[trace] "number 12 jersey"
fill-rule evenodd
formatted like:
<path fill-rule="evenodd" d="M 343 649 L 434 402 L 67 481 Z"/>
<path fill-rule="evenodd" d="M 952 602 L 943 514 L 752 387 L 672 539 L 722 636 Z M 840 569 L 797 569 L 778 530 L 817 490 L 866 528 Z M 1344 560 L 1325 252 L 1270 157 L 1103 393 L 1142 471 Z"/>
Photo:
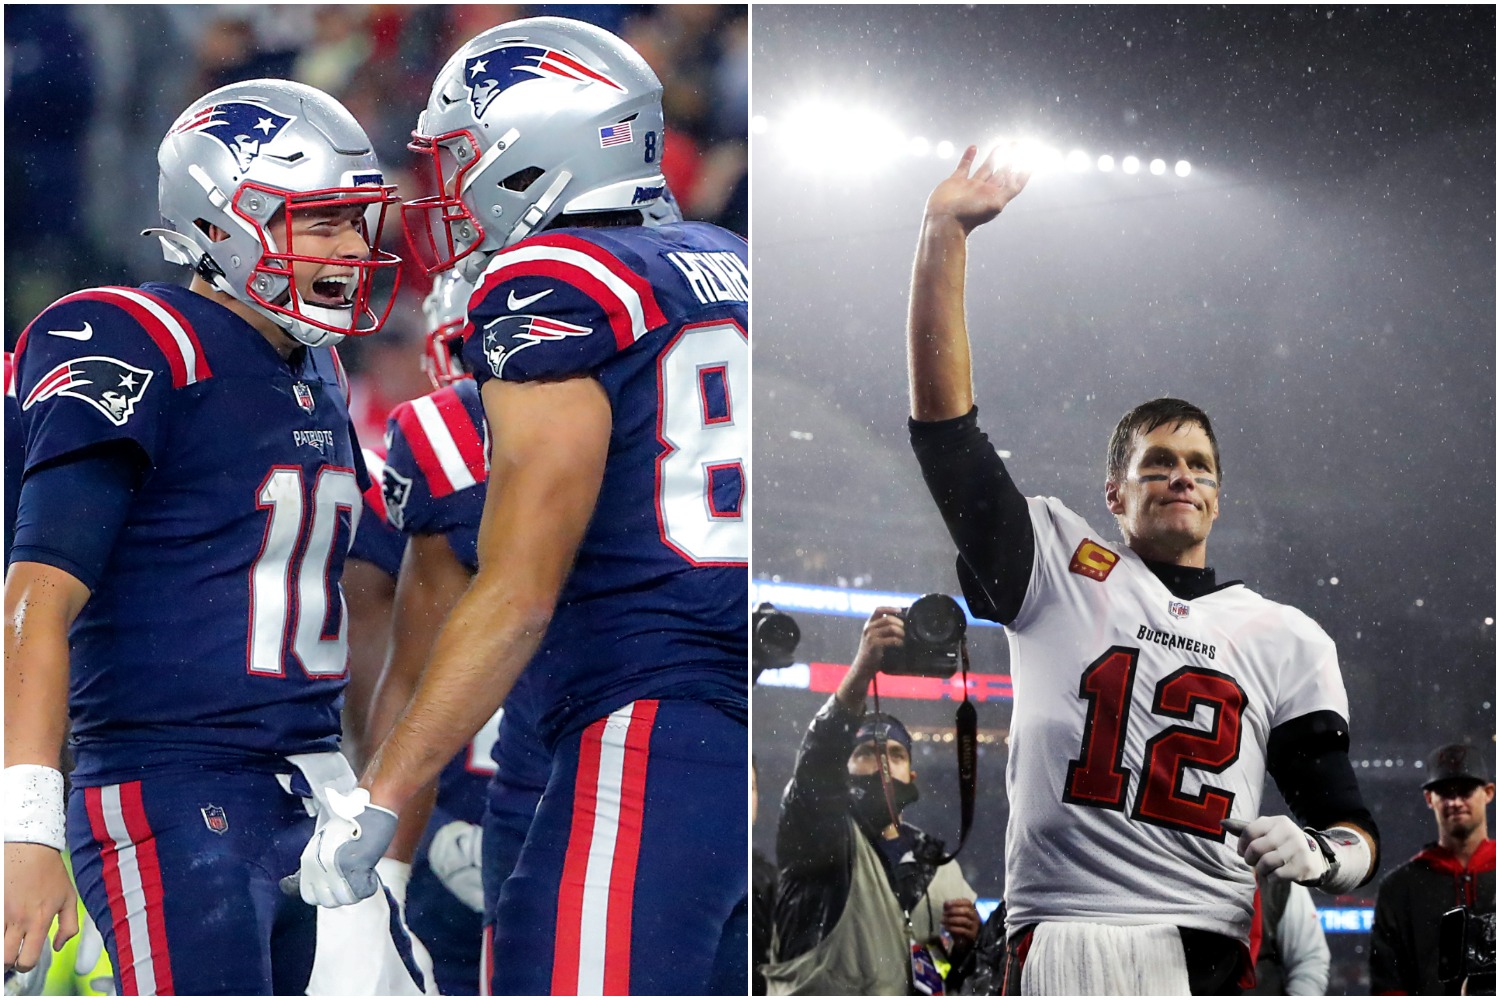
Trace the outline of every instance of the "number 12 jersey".
<path fill-rule="evenodd" d="M 1129 548 L 1110 542 L 1055 498 L 1027 498 L 1036 552 L 1025 600 L 1008 630 L 1015 701 L 1007 779 L 1010 811 L 1006 850 L 1008 926 L 1015 929 L 1043 921 L 1174 924 L 1246 939 L 1251 922 L 1254 876 L 1222 829 L 1223 819 L 1258 817 L 1266 772 L 1266 742 L 1273 727 L 1310 713 L 1330 710 L 1347 721 L 1348 705 L 1333 641 L 1306 615 L 1234 583 L 1191 600 L 1178 599 Z"/>

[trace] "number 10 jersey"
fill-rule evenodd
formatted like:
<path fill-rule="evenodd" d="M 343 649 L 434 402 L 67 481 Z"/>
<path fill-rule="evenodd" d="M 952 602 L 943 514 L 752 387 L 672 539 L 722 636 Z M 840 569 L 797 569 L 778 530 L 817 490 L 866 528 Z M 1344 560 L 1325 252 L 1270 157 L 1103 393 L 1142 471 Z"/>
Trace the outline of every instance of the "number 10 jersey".
<path fill-rule="evenodd" d="M 1249 819 L 1260 815 L 1268 737 L 1273 727 L 1313 712 L 1332 711 L 1347 721 L 1348 705 L 1333 641 L 1306 615 L 1234 583 L 1189 601 L 1177 599 L 1134 552 L 1102 536 L 1054 497 L 1027 499 L 1035 540 L 1034 564 L 1024 603 L 1008 630 L 1015 700 L 1007 778 L 1010 812 L 1006 850 L 1007 925 L 1013 929 L 1044 921 L 1085 921 L 1112 924 L 1167 923 L 1247 939 L 1252 915 L 1254 876 L 1220 825 L 1225 818 Z"/>

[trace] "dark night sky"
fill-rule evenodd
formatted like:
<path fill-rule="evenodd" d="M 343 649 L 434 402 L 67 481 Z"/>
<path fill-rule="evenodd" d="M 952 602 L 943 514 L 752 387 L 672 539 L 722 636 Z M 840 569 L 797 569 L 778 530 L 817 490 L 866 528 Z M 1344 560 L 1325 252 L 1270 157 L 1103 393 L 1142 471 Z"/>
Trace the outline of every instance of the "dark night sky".
<path fill-rule="evenodd" d="M 777 123 L 808 99 L 877 107 L 901 134 L 968 143 L 1022 132 L 1062 147 L 1191 159 L 1195 172 L 1187 179 L 1092 175 L 1037 178 L 1000 219 L 971 238 L 968 309 L 981 421 L 1027 494 L 1053 494 L 1113 535 L 1102 501 L 1104 439 L 1121 413 L 1152 395 L 1183 395 L 1213 416 L 1225 460 L 1224 512 L 1209 543 L 1210 564 L 1268 596 L 1307 610 L 1338 642 L 1350 698 L 1356 753 L 1410 758 L 1454 737 L 1493 742 L 1495 552 L 1495 24 L 1493 7 L 1349 8 L 755 7 L 752 111 L 771 125 L 755 142 L 752 177 L 755 302 L 755 575 L 821 584 L 863 577 L 873 589 L 956 591 L 950 547 L 905 439 L 904 315 L 911 257 L 924 197 L 953 164 L 905 156 L 863 177 L 816 173 L 778 141 Z M 762 692 L 755 703 L 757 753 L 784 764 L 817 698 Z M 1429 828 L 1407 772 L 1366 778 L 1393 796 L 1398 858 Z M 802 655 L 848 663 L 858 636 L 857 620 L 816 623 Z M 906 710 L 933 726 L 951 718 L 951 706 L 911 704 Z"/>

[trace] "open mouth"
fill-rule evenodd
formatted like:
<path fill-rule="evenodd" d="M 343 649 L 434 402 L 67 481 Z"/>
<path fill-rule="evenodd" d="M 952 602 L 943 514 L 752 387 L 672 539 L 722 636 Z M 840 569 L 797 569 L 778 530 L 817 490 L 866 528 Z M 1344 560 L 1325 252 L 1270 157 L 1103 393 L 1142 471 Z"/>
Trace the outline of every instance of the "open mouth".
<path fill-rule="evenodd" d="M 335 275 L 319 277 L 312 282 L 311 293 L 307 297 L 310 304 L 328 308 L 351 308 L 358 280 L 353 274 L 347 275 Z"/>

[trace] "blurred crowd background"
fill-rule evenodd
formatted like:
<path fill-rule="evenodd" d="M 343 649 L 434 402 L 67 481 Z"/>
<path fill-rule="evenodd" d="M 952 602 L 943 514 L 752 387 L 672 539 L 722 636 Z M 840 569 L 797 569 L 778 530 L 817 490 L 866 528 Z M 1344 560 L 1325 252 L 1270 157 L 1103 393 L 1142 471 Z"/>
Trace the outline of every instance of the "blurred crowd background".
<path fill-rule="evenodd" d="M 614 31 L 640 52 L 664 83 L 668 134 L 662 168 L 687 217 L 715 222 L 744 235 L 747 229 L 746 139 L 748 122 L 747 10 L 744 5 L 550 5 L 544 4 L 392 5 L 7 5 L 5 11 L 5 324 L 8 350 L 28 321 L 55 298 L 84 286 L 185 280 L 182 269 L 164 263 L 157 242 L 138 235 L 158 220 L 156 147 L 169 126 L 185 106 L 216 87 L 246 79 L 280 76 L 315 86 L 342 100 L 369 133 L 385 171 L 403 197 L 416 197 L 407 141 L 439 68 L 460 45 L 489 26 L 541 14 L 575 17 Z M 347 342 L 341 353 L 355 376 L 361 439 L 375 444 L 390 406 L 431 389 L 417 367 L 421 330 L 420 302 L 431 282 L 409 262 L 397 308 L 380 336 Z M 407 257 L 397 212 L 386 224 L 385 248 Z"/>

